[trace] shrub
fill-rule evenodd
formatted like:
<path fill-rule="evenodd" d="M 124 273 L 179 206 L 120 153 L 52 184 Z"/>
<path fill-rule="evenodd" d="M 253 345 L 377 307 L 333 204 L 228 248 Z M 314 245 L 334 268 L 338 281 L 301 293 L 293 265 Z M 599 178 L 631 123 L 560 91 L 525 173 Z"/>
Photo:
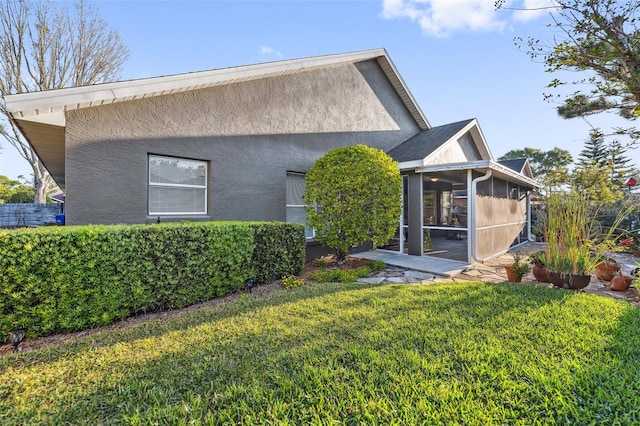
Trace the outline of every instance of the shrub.
<path fill-rule="evenodd" d="M 178 308 L 228 294 L 244 287 L 246 279 L 274 272 L 284 275 L 298 272 L 304 258 L 304 234 L 302 234 L 302 250 L 297 239 L 297 228 L 278 223 L 200 222 L 196 223 L 165 223 L 156 225 L 53 227 L 0 232 L 0 330 L 20 326 L 27 327 L 30 337 L 106 325 L 138 313 Z M 264 259 L 272 259 L 265 273 L 265 265 L 256 263 Z M 274 242 L 278 234 L 283 238 L 280 244 Z M 289 250 L 297 250 L 303 253 L 290 253 Z"/>
<path fill-rule="evenodd" d="M 294 223 L 264 222 L 250 223 L 255 232 L 255 248 L 252 259 L 255 272 L 255 280 L 257 284 L 266 284 L 290 274 L 299 274 L 304 266 L 306 242 L 303 225 Z"/>
<path fill-rule="evenodd" d="M 388 266 L 383 261 L 379 260 L 369 260 L 368 265 L 369 269 L 373 271 L 379 271 L 383 270 Z"/>
<path fill-rule="evenodd" d="M 306 176 L 304 197 L 306 206 L 308 226 L 315 228 L 317 240 L 336 250 L 338 263 L 343 261 L 349 249 L 363 243 L 372 242 L 378 246 L 383 246 L 396 232 L 401 211 L 402 179 L 396 162 L 383 151 L 363 145 L 334 149 L 316 161 Z"/>
<path fill-rule="evenodd" d="M 304 285 L 304 280 L 301 278 L 296 276 L 290 275 L 282 278 L 282 284 L 283 288 L 288 289 L 299 287 L 303 285 Z"/>

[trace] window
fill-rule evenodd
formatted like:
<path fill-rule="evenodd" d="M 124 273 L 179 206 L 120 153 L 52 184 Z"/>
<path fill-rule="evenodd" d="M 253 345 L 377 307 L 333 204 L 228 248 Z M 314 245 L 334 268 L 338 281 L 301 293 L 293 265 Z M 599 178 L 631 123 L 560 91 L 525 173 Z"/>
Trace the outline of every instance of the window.
<path fill-rule="evenodd" d="M 149 155 L 148 159 L 149 169 L 149 215 L 180 215 L 207 214 L 207 162 L 180 158 Z"/>
<path fill-rule="evenodd" d="M 305 186 L 305 175 L 301 173 L 296 173 L 288 172 L 286 179 L 286 221 L 289 222 L 304 224 L 305 226 L 305 235 L 307 239 L 313 239 L 315 236 L 315 229 L 307 227 L 307 217 L 303 197 Z"/>

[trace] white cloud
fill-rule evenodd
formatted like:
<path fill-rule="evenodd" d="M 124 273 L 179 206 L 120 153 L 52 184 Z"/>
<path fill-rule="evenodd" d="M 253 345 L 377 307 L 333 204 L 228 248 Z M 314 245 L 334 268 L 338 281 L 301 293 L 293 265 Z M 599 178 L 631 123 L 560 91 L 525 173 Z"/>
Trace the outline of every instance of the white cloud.
<path fill-rule="evenodd" d="M 484 31 L 499 30 L 505 27 L 506 23 L 500 20 L 494 9 L 494 2 L 490 0 L 383 0 L 382 18 L 391 19 L 407 18 L 419 24 L 425 35 L 440 37 L 446 36 L 453 32 L 460 31 Z"/>
<path fill-rule="evenodd" d="M 260 46 L 260 51 L 261 55 L 266 56 L 275 56 L 279 58 L 283 58 L 283 57 L 282 53 L 277 50 L 274 50 L 273 48 L 266 46 L 262 45 L 264 46 Z"/>
<path fill-rule="evenodd" d="M 500 31 L 508 25 L 510 20 L 526 21 L 535 19 L 550 12 L 545 8 L 554 4 L 554 0 L 507 0 L 504 5 L 504 9 L 496 12 L 493 0 L 383 0 L 383 8 L 381 16 L 386 19 L 408 19 L 419 24 L 426 36 L 445 37 L 457 31 Z M 529 10 L 512 10 L 514 9 L 531 9 Z"/>

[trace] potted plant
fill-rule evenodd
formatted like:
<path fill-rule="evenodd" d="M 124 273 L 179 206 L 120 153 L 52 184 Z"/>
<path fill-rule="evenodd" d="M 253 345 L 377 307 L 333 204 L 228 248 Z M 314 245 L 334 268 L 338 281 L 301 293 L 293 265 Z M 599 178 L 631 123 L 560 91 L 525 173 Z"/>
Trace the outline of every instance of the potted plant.
<path fill-rule="evenodd" d="M 548 273 L 545 262 L 546 258 L 545 251 L 541 250 L 530 255 L 529 260 L 532 265 L 531 271 L 537 281 L 544 283 L 549 283 Z"/>
<path fill-rule="evenodd" d="M 601 232 L 602 228 L 596 219 L 597 209 L 583 192 L 574 189 L 566 193 L 556 193 L 549 196 L 546 203 L 547 216 L 546 221 L 548 248 L 545 261 L 550 282 L 559 287 L 577 290 L 586 287 L 590 282 L 591 274 L 602 259 L 603 248 L 610 243 L 612 233 L 616 226 L 611 227 L 606 235 Z"/>
<path fill-rule="evenodd" d="M 620 266 L 614 259 L 607 257 L 601 262 L 596 265 L 596 274 L 597 278 L 603 281 L 611 281 L 614 276 L 619 272 Z"/>
<path fill-rule="evenodd" d="M 528 273 L 530 269 L 530 265 L 524 258 L 522 254 L 518 252 L 515 252 L 512 254 L 514 261 L 511 265 L 505 265 L 505 268 L 507 275 L 508 280 L 512 282 L 521 282 L 522 277 Z"/>

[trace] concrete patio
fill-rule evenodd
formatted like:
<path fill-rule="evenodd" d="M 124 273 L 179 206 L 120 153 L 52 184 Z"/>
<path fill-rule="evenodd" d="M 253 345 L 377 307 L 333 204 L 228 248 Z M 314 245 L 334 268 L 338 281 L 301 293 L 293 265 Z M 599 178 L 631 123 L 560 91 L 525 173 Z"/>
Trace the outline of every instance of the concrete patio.
<path fill-rule="evenodd" d="M 359 280 L 368 283 L 403 283 L 426 284 L 435 282 L 478 281 L 498 283 L 508 281 L 504 266 L 513 262 L 513 258 L 510 252 L 488 260 L 483 263 L 477 263 L 470 265 L 464 262 L 429 256 L 411 256 L 392 251 L 377 250 L 354 254 L 353 257 L 384 261 L 390 267 L 385 270 L 379 272 L 372 277 Z M 637 290 L 633 284 L 629 290 L 623 291 L 611 291 L 608 287 L 610 283 L 599 279 L 594 274 L 588 286 L 582 292 L 629 300 L 633 302 L 640 302 L 640 297 Z M 640 260 L 628 254 L 616 254 L 613 256 L 622 266 L 620 271 L 627 275 L 634 275 L 639 266 L 636 262 Z M 531 253 L 546 248 L 546 244 L 533 242 L 518 246 L 514 250 L 525 253 Z M 554 286 L 549 283 L 539 283 L 530 272 L 522 279 L 522 283 L 550 287 Z"/>

